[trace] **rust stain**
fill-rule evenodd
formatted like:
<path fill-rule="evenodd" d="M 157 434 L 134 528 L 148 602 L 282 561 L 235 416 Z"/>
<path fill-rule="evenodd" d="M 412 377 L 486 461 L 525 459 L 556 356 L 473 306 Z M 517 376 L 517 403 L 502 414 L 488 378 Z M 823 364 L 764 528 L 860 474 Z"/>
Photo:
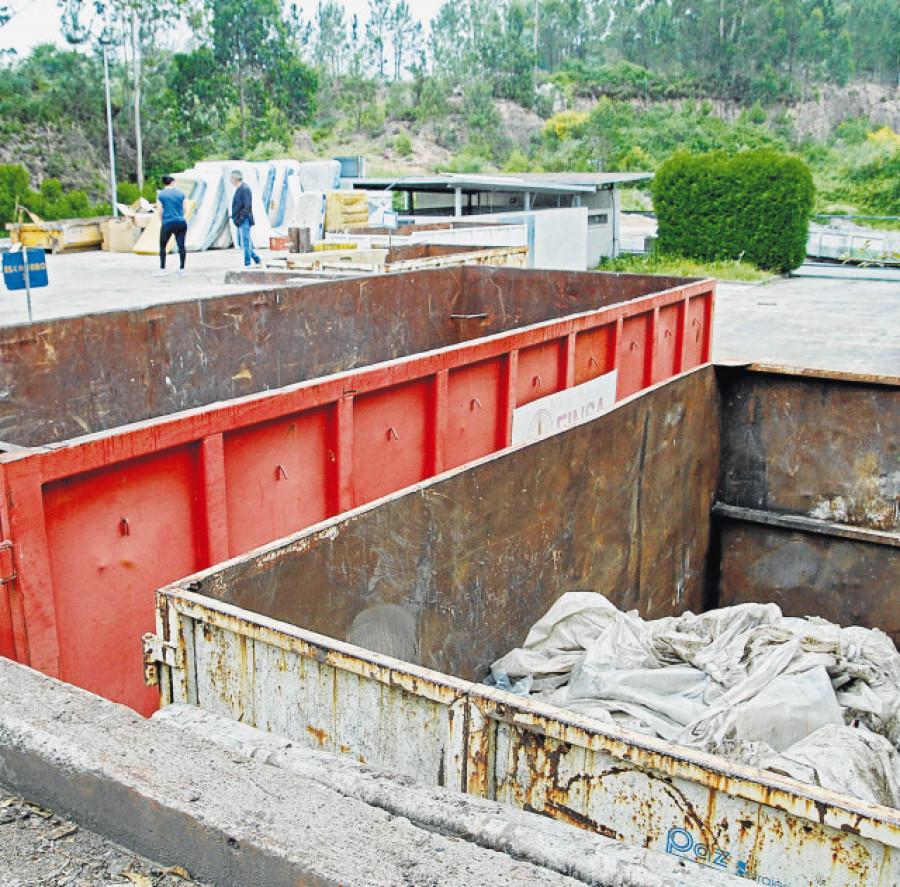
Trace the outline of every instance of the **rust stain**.
<path fill-rule="evenodd" d="M 330 738 L 329 734 L 324 730 L 319 728 L 315 728 L 311 725 L 307 725 L 306 730 L 310 735 L 314 737 L 321 747 L 325 747 Z"/>

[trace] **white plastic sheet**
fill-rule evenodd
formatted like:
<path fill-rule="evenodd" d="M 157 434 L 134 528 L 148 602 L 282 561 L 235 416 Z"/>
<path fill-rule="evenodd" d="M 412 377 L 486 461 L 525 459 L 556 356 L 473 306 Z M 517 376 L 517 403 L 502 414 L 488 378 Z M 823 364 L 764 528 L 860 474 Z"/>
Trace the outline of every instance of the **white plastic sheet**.
<path fill-rule="evenodd" d="M 563 595 L 530 631 L 524 644 L 492 664 L 492 680 L 500 686 L 515 686 L 545 701 L 623 727 L 785 773 L 819 785 L 892 806 L 900 806 L 900 657 L 892 641 L 882 632 L 858 627 L 843 628 L 818 618 L 785 618 L 777 606 L 750 604 L 646 622 L 635 612 L 622 612 L 596 592 L 573 592 Z"/>

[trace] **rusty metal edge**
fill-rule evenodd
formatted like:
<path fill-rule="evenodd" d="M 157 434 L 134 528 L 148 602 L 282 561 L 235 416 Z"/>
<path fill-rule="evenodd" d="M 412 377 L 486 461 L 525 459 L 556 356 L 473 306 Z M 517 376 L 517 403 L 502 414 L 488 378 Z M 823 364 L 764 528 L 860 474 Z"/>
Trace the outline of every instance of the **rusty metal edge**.
<path fill-rule="evenodd" d="M 469 693 L 474 685 L 461 679 L 381 654 L 273 619 L 194 593 L 169 587 L 156 593 L 167 598 L 171 606 L 179 615 L 209 623 L 250 639 L 259 640 L 270 645 L 387 685 L 405 688 L 430 700 L 450 704 Z"/>
<path fill-rule="evenodd" d="M 713 755 L 607 725 L 551 705 L 473 683 L 370 651 L 188 591 L 175 585 L 158 591 L 178 613 L 319 661 L 392 686 L 403 687 L 435 701 L 457 700 L 466 695 L 486 717 L 537 732 L 554 740 L 602 752 L 629 764 L 647 768 L 668 777 L 680 778 L 733 796 L 892 847 L 900 848 L 900 811 L 874 804 L 729 761 Z"/>
<path fill-rule="evenodd" d="M 882 385 L 889 387 L 900 387 L 900 375 L 862 373 L 850 371 L 841 371 L 807 367 L 800 365 L 773 364 L 741 361 L 714 361 L 715 366 L 724 368 L 735 367 L 745 368 L 750 371 L 807 378 Z"/>
<path fill-rule="evenodd" d="M 851 525 L 831 522 L 799 515 L 783 514 L 717 502 L 713 506 L 712 512 L 714 516 L 739 522 L 770 526 L 806 533 L 846 539 L 870 544 L 900 548 L 900 533 L 868 529 Z"/>

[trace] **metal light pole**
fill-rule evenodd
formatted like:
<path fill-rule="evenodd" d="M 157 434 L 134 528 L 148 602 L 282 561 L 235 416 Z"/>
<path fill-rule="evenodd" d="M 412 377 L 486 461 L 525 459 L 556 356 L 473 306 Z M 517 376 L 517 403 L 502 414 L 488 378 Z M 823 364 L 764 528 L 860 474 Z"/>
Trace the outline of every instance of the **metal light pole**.
<path fill-rule="evenodd" d="M 110 93 L 109 67 L 108 60 L 108 41 L 101 38 L 103 53 L 105 84 L 106 111 L 108 135 L 108 147 L 110 170 L 111 200 L 112 212 L 114 217 L 118 217 L 118 209 L 116 203 L 116 176 L 114 146 L 113 128 Z"/>
<path fill-rule="evenodd" d="M 116 204 L 116 180 L 113 129 L 111 105 L 108 54 L 108 47 L 112 40 L 108 22 L 103 31 L 97 39 L 102 47 L 103 53 L 107 126 L 108 132 L 108 147 L 110 168 L 111 200 L 113 216 L 119 215 Z M 91 35 L 93 19 L 85 26 L 80 20 L 81 4 L 80 0 L 66 0 L 62 18 L 64 36 L 69 43 L 76 45 L 84 43 Z"/>

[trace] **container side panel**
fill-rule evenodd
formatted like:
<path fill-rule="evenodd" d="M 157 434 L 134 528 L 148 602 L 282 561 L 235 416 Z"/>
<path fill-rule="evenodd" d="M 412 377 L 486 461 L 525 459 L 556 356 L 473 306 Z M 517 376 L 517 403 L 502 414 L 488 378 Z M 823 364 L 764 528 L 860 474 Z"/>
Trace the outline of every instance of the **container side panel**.
<path fill-rule="evenodd" d="M 565 340 L 554 340 L 540 345 L 524 348 L 519 351 L 518 358 L 516 406 L 521 406 L 557 392 L 564 387 L 564 380 L 561 376 L 561 351 Z"/>
<path fill-rule="evenodd" d="M 484 313 L 483 319 L 466 327 L 474 335 L 488 335 L 517 326 L 535 323 L 555 317 L 583 312 L 645 296 L 685 284 L 688 279 L 662 276 L 539 270 L 526 271 L 498 268 L 465 268 L 464 286 L 469 314 Z"/>
<path fill-rule="evenodd" d="M 196 622 L 193 626 L 193 644 L 196 688 L 192 688 L 197 705 L 205 710 L 226 716 L 251 726 L 256 726 L 255 696 L 252 690 L 256 682 L 255 666 L 256 660 L 255 641 L 242 635 L 205 622 Z"/>
<path fill-rule="evenodd" d="M 718 502 L 736 512 L 720 523 L 722 558 L 719 602 L 775 601 L 791 616 L 815 614 L 843 625 L 857 624 L 880 628 L 900 642 L 900 607 L 896 579 L 900 553 L 900 389 L 896 385 L 870 384 L 857 380 L 790 376 L 777 373 L 721 371 L 723 430 Z"/>
<path fill-rule="evenodd" d="M 900 842 L 900 823 L 893 812 L 667 743 L 618 730 L 544 704 L 477 685 L 456 682 L 302 632 L 231 610 L 226 612 L 192 594 L 173 603 L 199 621 L 188 668 L 196 665 L 197 702 L 203 707 L 279 733 L 297 745 L 345 755 L 425 785 L 458 788 L 619 840 L 760 883 L 800 887 L 831 884 L 861 884 L 884 887 L 898 883 L 900 863 L 893 850 Z"/>
<path fill-rule="evenodd" d="M 645 296 L 686 283 L 685 279 L 637 275 L 530 271 L 484 266 L 440 269 L 324 282 L 300 287 L 286 286 L 201 300 L 159 305 L 144 310 L 113 312 L 0 329 L 0 440 L 24 446 L 39 446 L 311 379 Z"/>
<path fill-rule="evenodd" d="M 4 583 L 0 588 L 0 657 L 16 660 L 16 656 L 11 607 L 8 590 L 8 584 Z"/>
<path fill-rule="evenodd" d="M 777 807 L 752 801 L 716 788 L 712 772 L 707 780 L 693 781 L 664 774 L 640 760 L 643 753 L 632 748 L 633 765 L 603 749 L 593 750 L 586 735 L 584 744 L 559 741 L 521 723 L 513 725 L 500 720 L 496 725 L 494 798 L 500 802 L 555 818 L 603 835 L 766 884 L 798 886 L 817 884 L 890 884 L 900 868 L 885 845 L 793 815 Z"/>
<path fill-rule="evenodd" d="M 730 505 L 798 515 L 880 531 L 900 532 L 900 387 L 762 373 L 738 373 L 722 370 L 723 432 L 719 500 Z"/>
<path fill-rule="evenodd" d="M 564 591 L 581 588 L 599 589 L 624 609 L 636 608 L 648 619 L 703 608 L 710 515 L 718 464 L 718 418 L 714 372 L 709 368 L 684 376 L 595 420 L 450 474 L 293 541 L 263 559 L 248 556 L 203 579 L 200 593 L 337 638 L 357 640 L 368 630 L 411 652 L 411 661 L 466 680 L 482 678 L 492 661 L 523 641 L 528 629 Z M 398 634 L 387 633 L 386 624 L 408 626 Z"/>
<path fill-rule="evenodd" d="M 430 414 L 431 390 L 425 381 L 388 388 L 381 393 L 356 397 L 354 401 L 354 449 L 353 480 L 356 505 L 360 505 L 417 482 L 427 476 L 428 456 L 427 445 L 432 435 L 428 425 Z"/>
<path fill-rule="evenodd" d="M 154 598 L 152 590 L 198 568 L 198 543 L 193 502 L 196 462 L 191 450 L 182 449 L 49 484 L 44 489 L 44 508 L 60 645 L 62 679 L 148 714 L 156 708 L 156 694 L 144 685 L 139 649 L 142 635 L 154 628 Z"/>
<path fill-rule="evenodd" d="M 608 372 L 615 368 L 612 346 L 615 333 L 615 324 L 609 324 L 578 334 L 576 340 L 575 375 L 575 385 L 582 384 Z"/>
<path fill-rule="evenodd" d="M 449 270 L 324 282 L 315 285 L 227 295 L 220 298 L 160 305 L 144 310 L 107 313 L 0 330 L 0 383 L 9 393 L 0 402 L 0 440 L 27 446 L 39 446 L 179 411 L 272 389 L 341 371 L 458 343 L 458 323 L 451 319 L 462 300 L 460 272 Z"/>
<path fill-rule="evenodd" d="M 883 546 L 731 521 L 721 523 L 721 570 L 719 603 L 724 606 L 748 602 L 777 603 L 786 615 L 800 617 L 812 614 L 844 626 L 857 625 L 881 629 L 900 644 L 900 547 Z"/>
<path fill-rule="evenodd" d="M 711 334 L 711 294 L 699 297 L 692 298 L 688 304 L 684 335 L 684 369 L 686 370 L 700 365 L 709 359 L 709 341 Z"/>
<path fill-rule="evenodd" d="M 465 719 L 458 707 L 365 674 L 364 668 L 356 672 L 205 622 L 196 629 L 195 658 L 197 665 L 197 701 L 200 707 L 284 736 L 297 745 L 353 757 L 360 761 L 427 784 L 460 786 L 461 775 L 447 755 L 457 742 L 452 731 L 462 729 Z"/>
<path fill-rule="evenodd" d="M 500 360 L 490 360 L 450 371 L 448 385 L 446 469 L 453 468 L 486 455 L 495 450 L 500 416 L 502 368 Z"/>
<path fill-rule="evenodd" d="M 13 614 L 14 577 L 16 570 L 15 560 L 12 544 L 9 540 L 11 535 L 8 508 L 10 494 L 6 487 L 7 483 L 6 472 L 0 468 L 0 549 L 0 572 L 2 572 L 0 587 L 0 657 L 17 660 Z"/>
<path fill-rule="evenodd" d="M 329 415 L 325 409 L 319 409 L 297 414 L 278 421 L 226 434 L 224 441 L 227 496 L 228 534 L 231 557 L 323 520 L 328 514 L 329 467 L 334 463 L 328 456 Z"/>
<path fill-rule="evenodd" d="M 680 344 L 679 337 L 681 305 L 662 306 L 659 312 L 653 361 L 652 381 L 657 382 L 670 377 L 679 372 Z"/>
<path fill-rule="evenodd" d="M 650 364 L 652 357 L 652 328 L 653 312 L 648 312 L 625 318 L 622 327 L 621 339 L 619 345 L 619 357 L 617 387 L 617 399 L 628 397 L 648 385 Z"/>

